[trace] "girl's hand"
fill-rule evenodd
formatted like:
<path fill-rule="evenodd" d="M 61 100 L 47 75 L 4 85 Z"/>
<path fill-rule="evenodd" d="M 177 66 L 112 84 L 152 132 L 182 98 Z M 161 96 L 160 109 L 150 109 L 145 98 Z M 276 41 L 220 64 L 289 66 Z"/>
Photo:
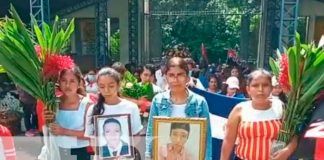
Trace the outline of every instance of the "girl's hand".
<path fill-rule="evenodd" d="M 289 158 L 290 154 L 290 152 L 287 147 L 283 149 L 276 152 L 272 155 L 270 159 L 273 160 L 287 160 Z"/>
<path fill-rule="evenodd" d="M 52 123 L 49 125 L 51 133 L 53 133 L 55 135 L 64 135 L 65 129 L 60 126 L 59 125 L 55 123 Z"/>
<path fill-rule="evenodd" d="M 55 112 L 48 110 L 45 106 L 44 109 L 44 119 L 47 121 L 53 121 L 51 120 L 55 119 Z"/>

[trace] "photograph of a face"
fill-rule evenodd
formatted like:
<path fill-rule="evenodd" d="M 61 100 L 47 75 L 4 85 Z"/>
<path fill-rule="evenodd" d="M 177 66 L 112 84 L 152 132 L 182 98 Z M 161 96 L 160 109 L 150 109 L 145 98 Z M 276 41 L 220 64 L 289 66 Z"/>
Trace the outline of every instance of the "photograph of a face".
<path fill-rule="evenodd" d="M 131 158 L 133 157 L 132 142 L 133 138 L 131 132 L 130 114 L 124 114 L 122 115 L 95 116 L 96 138 L 96 143 L 97 149 L 96 153 L 98 154 L 97 158 L 101 160 L 104 159 L 114 159 L 124 157 Z"/>
<path fill-rule="evenodd" d="M 153 154 L 154 160 L 205 160 L 205 148 L 206 134 L 207 132 L 206 127 L 207 123 L 206 118 L 170 118 L 154 117 L 153 120 L 153 147 Z"/>

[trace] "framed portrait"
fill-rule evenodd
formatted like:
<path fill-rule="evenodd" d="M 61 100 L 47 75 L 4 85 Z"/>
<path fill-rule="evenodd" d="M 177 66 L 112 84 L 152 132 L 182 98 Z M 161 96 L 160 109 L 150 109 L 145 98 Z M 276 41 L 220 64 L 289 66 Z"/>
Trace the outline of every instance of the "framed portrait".
<path fill-rule="evenodd" d="M 168 160 L 172 159 L 183 160 L 204 160 L 205 158 L 206 137 L 207 131 L 207 118 L 180 118 L 158 117 L 153 117 L 153 160 Z"/>
<path fill-rule="evenodd" d="M 126 158 L 134 158 L 134 148 L 132 147 L 133 141 L 131 130 L 130 115 L 128 114 L 118 114 L 114 115 L 103 115 L 95 116 L 94 121 L 96 139 L 95 137 L 97 160 L 106 160 Z"/>

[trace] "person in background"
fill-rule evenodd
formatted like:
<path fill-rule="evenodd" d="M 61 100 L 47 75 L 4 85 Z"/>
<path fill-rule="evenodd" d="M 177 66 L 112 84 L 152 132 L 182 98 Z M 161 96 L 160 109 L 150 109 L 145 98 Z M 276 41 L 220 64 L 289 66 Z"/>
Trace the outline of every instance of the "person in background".
<path fill-rule="evenodd" d="M 93 104 L 97 103 L 98 98 L 98 94 L 89 92 L 86 92 L 86 85 L 85 85 L 86 83 L 84 79 L 81 79 L 80 85 L 80 89 L 78 90 L 82 93 L 79 94 L 84 95 L 85 95 L 86 98 L 90 99 Z"/>
<path fill-rule="evenodd" d="M 220 83 L 218 77 L 214 74 L 213 74 L 209 76 L 208 79 L 208 87 L 207 91 L 212 93 L 216 93 L 220 92 L 220 88 L 219 85 Z"/>
<path fill-rule="evenodd" d="M 287 160 L 297 147 L 297 137 L 294 137 L 292 141 L 283 149 L 278 151 L 272 155 L 270 155 L 271 143 L 278 138 L 278 137 L 282 123 L 281 121 L 283 113 L 283 107 L 281 102 L 277 99 L 269 99 L 272 89 L 271 74 L 263 69 L 254 70 L 248 77 L 247 82 L 247 90 L 252 100 L 242 102 L 236 105 L 232 110 L 229 116 L 226 126 L 225 137 L 223 141 L 220 160 L 230 160 L 231 154 L 236 142 L 238 142 L 235 148 L 235 160 Z"/>
<path fill-rule="evenodd" d="M 170 117 L 188 117 L 186 118 L 196 117 L 207 118 L 206 146 L 205 155 L 205 160 L 212 160 L 212 144 L 211 129 L 209 115 L 209 110 L 208 105 L 205 99 L 199 95 L 194 93 L 187 88 L 187 84 L 190 80 L 188 67 L 186 63 L 182 58 L 178 57 L 174 57 L 169 59 L 166 65 L 165 73 L 167 82 L 170 90 L 160 93 L 155 96 L 152 101 L 148 122 L 147 130 L 146 135 L 146 150 L 145 155 L 146 159 L 152 159 L 153 139 L 153 117 L 157 116 Z"/>
<path fill-rule="evenodd" d="M 277 80 L 275 76 L 273 76 L 272 79 L 272 86 L 273 88 L 271 94 L 271 98 L 279 99 L 280 100 L 284 103 L 286 104 L 288 101 L 286 96 Z"/>
<path fill-rule="evenodd" d="M 165 68 L 165 62 L 162 61 L 160 65 L 160 68 L 155 72 L 156 84 L 156 85 L 162 89 L 162 91 L 163 91 L 167 90 L 168 86 L 166 80 L 164 72 Z"/>
<path fill-rule="evenodd" d="M 121 78 L 122 80 L 123 78 L 123 77 L 127 70 L 124 64 L 120 62 L 116 62 L 110 67 L 112 68 L 120 74 Z"/>
<path fill-rule="evenodd" d="M 96 94 L 98 93 L 98 87 L 96 81 L 96 74 L 95 70 L 89 70 L 89 71 L 86 76 L 85 79 L 85 84 L 86 88 L 85 88 L 87 93 L 91 93 Z"/>
<path fill-rule="evenodd" d="M 248 96 L 246 92 L 246 87 L 245 78 L 241 72 L 241 68 L 237 67 L 239 66 L 234 66 L 231 70 L 231 77 L 234 77 L 238 78 L 239 82 L 239 92 L 246 96 Z"/>
<path fill-rule="evenodd" d="M 201 90 L 206 90 L 202 83 L 201 82 L 199 78 L 200 70 L 198 68 L 194 68 L 191 72 L 190 81 L 188 82 L 188 86 L 197 88 Z"/>
<path fill-rule="evenodd" d="M 219 93 L 221 94 L 229 97 L 244 98 L 246 97 L 241 93 L 239 91 L 239 82 L 238 78 L 231 76 L 233 77 L 230 77 L 226 80 L 225 85 L 223 82 L 222 91 Z"/>
<path fill-rule="evenodd" d="M 26 92 L 18 86 L 17 85 L 17 90 L 19 95 L 19 99 L 23 108 L 24 114 L 24 122 L 26 130 L 25 135 L 25 136 L 30 137 L 37 135 L 39 133 L 37 129 L 37 123 L 36 104 L 36 99 L 32 96 Z"/>
<path fill-rule="evenodd" d="M 149 83 L 152 84 L 154 93 L 156 94 L 162 92 L 162 89 L 153 83 L 153 78 L 155 74 L 154 66 L 151 64 L 147 64 L 143 66 L 142 66 L 140 70 L 140 74 L 141 84 Z"/>
<path fill-rule="evenodd" d="M 2 125 L 0 125 L 0 160 L 16 160 L 16 152 L 14 144 L 14 141 L 11 133 L 9 129 Z"/>
<path fill-rule="evenodd" d="M 195 68 L 196 66 L 195 61 L 191 58 L 184 58 L 184 59 L 187 64 L 189 71 L 189 75 L 188 73 L 189 77 L 192 77 L 192 72 Z"/>
<path fill-rule="evenodd" d="M 240 72 L 238 68 L 237 67 L 233 67 L 231 70 L 231 76 L 239 78 L 240 74 Z"/>

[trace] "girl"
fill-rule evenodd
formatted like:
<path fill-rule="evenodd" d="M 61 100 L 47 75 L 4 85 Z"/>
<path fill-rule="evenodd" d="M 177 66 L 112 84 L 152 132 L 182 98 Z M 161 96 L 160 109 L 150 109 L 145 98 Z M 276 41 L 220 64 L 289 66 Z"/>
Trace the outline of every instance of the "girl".
<path fill-rule="evenodd" d="M 209 76 L 208 79 L 208 87 L 207 91 L 212 93 L 216 93 L 220 92 L 219 85 L 219 80 L 217 76 L 213 74 Z"/>
<path fill-rule="evenodd" d="M 89 93 L 97 94 L 98 92 L 98 87 L 96 81 L 96 74 L 95 70 L 89 70 L 88 74 L 86 76 L 85 80 L 86 92 Z"/>
<path fill-rule="evenodd" d="M 87 113 L 86 117 L 85 136 L 93 138 L 94 134 L 94 115 L 102 115 L 125 114 L 130 114 L 131 120 L 131 125 L 132 129 L 131 130 L 133 135 L 137 135 L 143 128 L 141 122 L 139 110 L 136 104 L 132 102 L 125 99 L 120 98 L 118 93 L 120 86 L 120 74 L 112 68 L 105 67 L 100 70 L 97 75 L 97 82 L 99 89 L 99 96 L 97 104 L 92 107 L 90 107 Z"/>
<path fill-rule="evenodd" d="M 59 107 L 56 112 L 55 119 L 55 123 L 50 124 L 49 129 L 52 134 L 56 136 L 55 140 L 59 148 L 61 160 L 71 159 L 75 159 L 76 156 L 78 160 L 90 160 L 90 155 L 87 151 L 87 147 L 89 146 L 89 139 L 84 137 L 84 124 L 85 114 L 90 105 L 90 100 L 82 95 L 77 93 L 82 93 L 85 91 L 80 91 L 82 76 L 80 70 L 76 67 L 72 69 L 68 69 L 61 71 L 58 82 L 60 91 L 62 92 L 62 94 L 59 99 L 60 99 Z M 45 110 L 45 119 L 52 119 L 54 115 L 51 111 Z"/>
<path fill-rule="evenodd" d="M 162 89 L 153 83 L 153 78 L 155 74 L 155 71 L 154 66 L 150 64 L 146 64 L 146 65 L 141 67 L 140 72 L 141 85 L 142 84 L 148 83 L 152 84 L 154 94 L 162 92 Z"/>
<path fill-rule="evenodd" d="M 281 101 L 274 99 L 269 99 L 272 89 L 271 74 L 263 69 L 260 69 L 253 72 L 248 76 L 247 87 L 248 94 L 250 95 L 251 99 L 250 101 L 241 102 L 234 107 L 229 116 L 226 128 L 225 138 L 222 145 L 221 156 L 221 160 L 229 160 L 236 140 L 238 138 L 238 143 L 235 150 L 236 160 L 269 160 L 270 158 L 274 160 L 286 160 L 292 154 L 296 147 L 297 143 L 297 139 L 295 138 L 282 150 L 275 153 L 273 157 L 270 157 L 270 150 L 271 142 L 277 138 L 280 130 L 283 107 Z"/>
<path fill-rule="evenodd" d="M 206 146 L 205 159 L 208 160 L 212 159 L 211 156 L 212 151 L 211 140 L 211 131 L 209 123 L 209 113 L 208 106 L 206 100 L 202 97 L 194 93 L 187 89 L 186 84 L 189 82 L 190 78 L 188 75 L 189 70 L 187 65 L 185 61 L 181 58 L 177 57 L 173 57 L 167 62 L 165 71 L 166 75 L 166 79 L 170 90 L 163 92 L 159 94 L 154 97 L 152 103 L 148 123 L 146 138 L 146 153 L 145 155 L 147 159 L 152 158 L 152 131 L 153 117 L 156 116 L 179 117 L 202 117 L 207 118 L 208 125 L 207 129 L 206 142 Z"/>

